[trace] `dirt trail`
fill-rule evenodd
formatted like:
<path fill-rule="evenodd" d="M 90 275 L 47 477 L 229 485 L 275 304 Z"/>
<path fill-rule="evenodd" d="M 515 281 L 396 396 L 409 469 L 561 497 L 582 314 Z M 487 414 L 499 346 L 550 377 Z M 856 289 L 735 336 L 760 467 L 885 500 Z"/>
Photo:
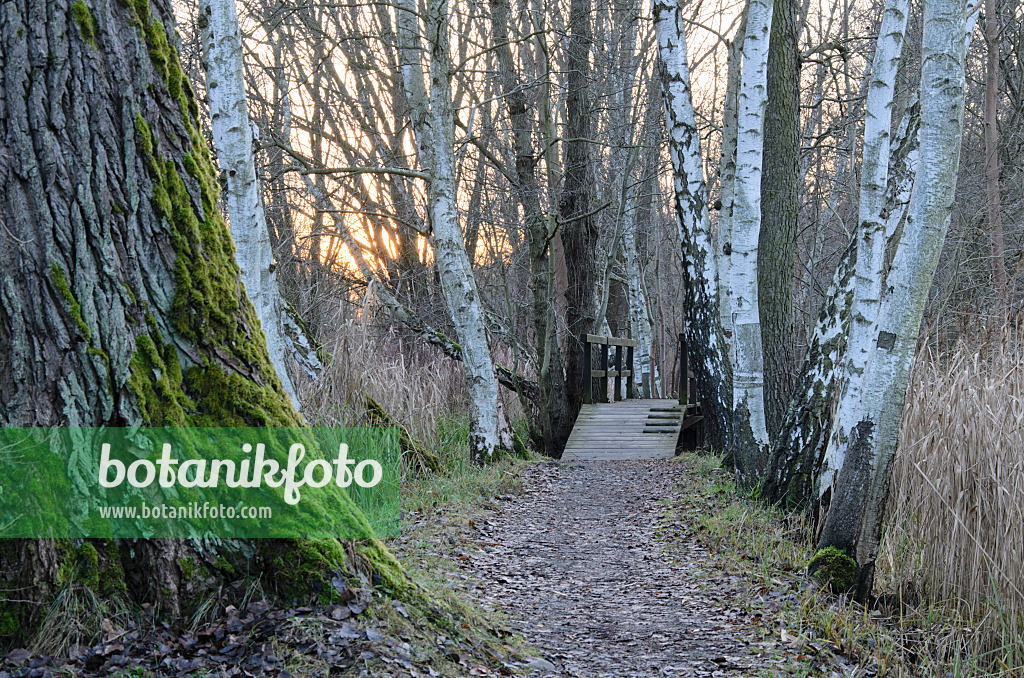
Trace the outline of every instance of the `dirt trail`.
<path fill-rule="evenodd" d="M 618 461 L 539 466 L 529 473 L 523 495 L 506 502 L 477 529 L 480 549 L 462 566 L 475 582 L 476 595 L 510 616 L 510 624 L 554 666 L 534 662 L 550 675 L 596 678 L 606 676 L 684 676 L 753 675 L 758 664 L 755 631 L 739 608 L 736 594 L 720 584 L 707 584 L 695 563 L 705 555 L 692 544 L 674 544 L 671 555 L 656 537 L 656 526 L 665 520 L 665 498 L 679 491 L 674 486 L 678 465 L 665 461 Z"/>

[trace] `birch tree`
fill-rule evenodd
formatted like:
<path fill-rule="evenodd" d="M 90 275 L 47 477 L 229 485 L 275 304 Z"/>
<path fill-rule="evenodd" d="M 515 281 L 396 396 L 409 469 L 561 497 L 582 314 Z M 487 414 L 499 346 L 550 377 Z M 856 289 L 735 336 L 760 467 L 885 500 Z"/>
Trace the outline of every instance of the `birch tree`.
<path fill-rule="evenodd" d="M 442 290 L 459 337 L 469 396 L 471 429 L 470 446 L 473 459 L 486 462 L 500 449 L 512 449 L 512 441 L 499 417 L 498 388 L 487 336 L 482 304 L 456 215 L 456 173 L 454 149 L 454 116 L 451 87 L 452 68 L 450 52 L 448 0 L 429 0 L 425 20 L 430 86 L 428 95 L 421 64 L 419 23 L 415 0 L 403 0 L 399 7 L 398 20 L 401 45 L 403 79 L 421 161 L 428 171 L 427 206 L 432 233 L 430 238 L 440 276 Z"/>
<path fill-rule="evenodd" d="M 736 185 L 732 224 L 731 275 L 735 361 L 733 367 L 733 431 L 737 479 L 744 486 L 752 486 L 758 481 L 768 459 L 768 436 L 765 417 L 763 357 L 758 296 L 758 244 L 761 221 L 760 197 L 762 166 L 764 112 L 766 103 L 766 70 L 773 5 L 772 0 L 751 0 L 748 6 L 747 25 L 743 47 L 742 75 L 738 109 Z"/>
<path fill-rule="evenodd" d="M 710 445 L 719 450 L 726 449 L 730 440 L 729 427 L 731 410 L 730 394 L 725 391 L 723 376 L 729 372 L 726 341 L 720 324 L 717 262 L 711 229 L 699 134 L 696 125 L 690 89 L 690 77 L 684 28 L 678 5 L 673 1 L 657 0 L 653 7 L 659 50 L 666 115 L 669 128 L 669 146 L 673 164 L 676 214 L 682 248 L 686 305 L 686 332 Z"/>
<path fill-rule="evenodd" d="M 902 238 L 886 280 L 887 292 L 881 304 L 871 352 L 865 369 L 861 402 L 843 454 L 845 459 L 818 548 L 837 547 L 856 561 L 855 598 L 865 601 L 871 594 L 875 561 L 889 486 L 889 476 L 895 452 L 912 361 L 915 353 L 921 320 L 950 219 L 950 203 L 955 191 L 961 144 L 965 83 L 964 3 L 960 0 L 926 0 L 924 7 L 924 34 L 922 46 L 920 160 L 918 176 Z"/>
<path fill-rule="evenodd" d="M 630 366 L 638 377 L 637 382 L 642 397 L 651 397 L 656 390 L 652 388 L 651 361 L 650 349 L 652 338 L 652 330 L 648 312 L 639 251 L 636 240 L 637 223 L 634 218 L 627 214 L 623 226 L 623 244 L 627 284 L 627 293 L 629 308 L 631 335 L 637 341 L 634 358 L 634 365 Z"/>
<path fill-rule="evenodd" d="M 761 498 L 768 502 L 808 508 L 815 519 L 819 517 L 819 508 L 827 510 L 842 463 L 839 457 L 836 412 L 845 377 L 843 370 L 852 321 L 857 267 L 857 254 L 862 222 L 858 222 L 848 246 L 844 251 L 820 311 L 811 337 L 794 398 L 779 436 L 774 440 L 768 469 L 762 482 Z M 907 108 L 894 136 L 889 142 L 887 181 L 883 208 L 880 213 L 885 222 L 876 236 L 884 247 L 892 247 L 902 225 L 906 221 L 920 162 L 920 101 L 916 94 Z M 963 39 L 966 53 L 977 18 L 979 4 L 968 9 Z"/>
<path fill-rule="evenodd" d="M 909 9 L 909 0 L 887 0 L 884 10 L 877 40 L 866 100 L 858 226 L 856 234 L 856 257 L 854 294 L 850 314 L 849 336 L 842 371 L 846 380 L 839 403 L 832 435 L 821 471 L 822 477 L 819 497 L 831 486 L 834 475 L 844 463 L 839 451 L 861 396 L 862 377 L 869 356 L 886 274 L 885 268 L 887 205 L 890 161 L 890 132 L 893 122 L 894 88 L 897 79 Z"/>
<path fill-rule="evenodd" d="M 727 76 L 725 97 L 723 107 L 723 127 L 720 169 L 721 202 L 718 221 L 716 252 L 720 279 L 719 292 L 720 322 L 723 333 L 730 347 L 730 362 L 734 363 L 732 301 L 731 272 L 732 226 L 735 198 L 737 129 L 738 124 L 739 90 L 741 83 L 741 68 L 743 41 L 746 31 L 747 10 L 745 5 L 736 33 L 727 46 Z M 731 393 L 732 383 L 730 374 L 726 385 Z"/>
<path fill-rule="evenodd" d="M 300 324 L 293 319 L 278 289 L 272 248 L 254 163 L 252 130 L 247 110 L 242 48 L 235 0 L 213 0 L 203 4 L 200 25 L 202 30 L 212 131 L 219 161 L 225 176 L 224 196 L 237 258 L 247 292 L 260 320 L 271 360 L 285 390 L 297 409 L 300 403 L 286 363 L 289 357 L 294 358 L 313 376 L 321 366 Z"/>

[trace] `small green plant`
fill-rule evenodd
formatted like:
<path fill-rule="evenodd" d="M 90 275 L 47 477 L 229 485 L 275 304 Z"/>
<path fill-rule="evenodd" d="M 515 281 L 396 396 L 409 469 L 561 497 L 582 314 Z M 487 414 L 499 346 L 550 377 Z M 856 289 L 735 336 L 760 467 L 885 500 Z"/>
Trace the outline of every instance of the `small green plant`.
<path fill-rule="evenodd" d="M 807 565 L 807 572 L 823 583 L 829 585 L 836 591 L 846 591 L 853 585 L 856 569 L 856 562 L 845 552 L 835 547 L 830 546 L 816 552 Z"/>

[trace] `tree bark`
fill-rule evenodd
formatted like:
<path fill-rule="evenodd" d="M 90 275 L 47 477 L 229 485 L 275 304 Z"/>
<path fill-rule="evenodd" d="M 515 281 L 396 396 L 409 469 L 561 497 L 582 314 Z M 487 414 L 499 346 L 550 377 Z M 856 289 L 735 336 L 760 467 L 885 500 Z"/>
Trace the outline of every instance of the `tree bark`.
<path fill-rule="evenodd" d="M 741 83 L 741 67 L 743 40 L 746 32 L 747 10 L 745 6 L 735 35 L 728 45 L 726 93 L 723 109 L 723 124 L 722 147 L 720 167 L 721 205 L 719 210 L 716 249 L 720 282 L 719 289 L 720 324 L 729 348 L 730 365 L 735 363 L 733 335 L 731 260 L 732 244 L 732 225 L 735 201 L 739 91 Z M 732 392 L 732 373 L 725 375 L 727 391 Z"/>
<path fill-rule="evenodd" d="M 800 52 L 798 43 L 801 21 L 799 0 L 775 0 L 772 16 L 767 68 L 767 104 L 765 110 L 763 172 L 761 179 L 761 226 L 759 236 L 757 260 L 758 300 L 764 362 L 764 396 L 766 421 L 769 439 L 775 439 L 785 416 L 793 390 L 795 374 L 793 292 L 795 277 L 796 240 L 800 205 L 800 188 L 802 181 L 799 171 L 800 149 Z"/>
<path fill-rule="evenodd" d="M 882 302 L 873 350 L 867 365 L 855 434 L 852 430 L 843 456 L 859 462 L 841 471 L 840 486 L 827 516 L 819 547 L 840 547 L 856 560 L 855 597 L 863 601 L 871 596 L 875 563 L 908 381 L 924 308 L 950 220 L 950 203 L 955 191 L 961 143 L 965 85 L 964 3 L 960 0 L 926 0 L 924 8 L 921 90 L 921 161 L 907 222 L 886 283 L 888 291 Z"/>
<path fill-rule="evenodd" d="M 677 3 L 655 0 L 654 9 L 666 113 L 669 129 L 669 146 L 674 168 L 675 205 L 684 265 L 685 312 L 687 339 L 706 426 L 707 442 L 716 450 L 727 450 L 730 439 L 731 394 L 726 391 L 724 375 L 730 372 L 727 343 L 720 324 L 717 262 L 711 229 L 699 134 L 696 125 L 690 90 L 690 79 L 684 28 Z"/>
<path fill-rule="evenodd" d="M 762 485 L 761 498 L 770 503 L 809 509 L 813 521 L 817 519 L 819 505 L 827 509 L 840 469 L 828 460 L 829 446 L 835 438 L 835 404 L 842 386 L 843 366 L 849 340 L 856 281 L 857 256 L 862 224 L 858 223 L 837 267 L 812 332 L 796 391 L 780 434 L 773 442 L 771 459 Z M 883 241 L 890 244 L 905 217 L 917 167 L 919 106 L 915 103 L 908 108 L 890 147 Z"/>
<path fill-rule="evenodd" d="M 634 364 L 629 366 L 634 372 L 637 391 L 643 397 L 648 398 L 652 395 L 651 354 L 652 330 L 648 312 L 646 294 L 643 282 L 643 275 L 636 235 L 637 224 L 635 219 L 627 215 L 623 230 L 623 238 L 625 265 L 627 278 L 627 297 L 629 312 L 631 335 L 637 342 L 634 353 Z"/>
<path fill-rule="evenodd" d="M 767 502 L 809 508 L 813 520 L 828 508 L 841 468 L 828 458 L 835 453 L 829 447 L 837 437 L 833 432 L 835 403 L 842 376 L 841 368 L 847 345 L 854 291 L 859 224 L 841 259 L 818 318 L 801 371 L 801 379 L 781 433 L 773 444 L 771 458 L 760 495 Z M 890 146 L 888 178 L 884 211 L 884 242 L 891 251 L 901 227 L 906 220 L 920 162 L 920 101 L 916 95 L 904 115 Z M 976 8 L 967 15 L 963 39 L 966 54 L 978 15 Z"/>
<path fill-rule="evenodd" d="M 563 179 L 558 207 L 567 279 L 566 300 L 567 330 L 566 381 L 570 411 L 575 418 L 583 401 L 583 348 L 581 336 L 593 330 L 597 276 L 596 256 L 599 238 L 598 221 L 592 213 L 594 205 L 594 186 L 591 154 L 592 114 L 589 94 L 590 78 L 590 54 L 592 45 L 591 0 L 570 0 L 566 70 L 565 139 L 563 143 Z"/>
<path fill-rule="evenodd" d="M 751 0 L 748 7 L 747 30 L 744 38 L 742 81 L 739 99 L 737 146 L 736 192 L 732 226 L 731 271 L 733 302 L 735 360 L 733 366 L 733 442 L 737 480 L 743 487 L 751 487 L 758 482 L 768 460 L 768 436 L 765 416 L 763 358 L 758 295 L 758 245 L 761 222 L 760 196 L 762 173 L 763 125 L 766 100 L 766 71 L 773 6 L 772 0 Z"/>

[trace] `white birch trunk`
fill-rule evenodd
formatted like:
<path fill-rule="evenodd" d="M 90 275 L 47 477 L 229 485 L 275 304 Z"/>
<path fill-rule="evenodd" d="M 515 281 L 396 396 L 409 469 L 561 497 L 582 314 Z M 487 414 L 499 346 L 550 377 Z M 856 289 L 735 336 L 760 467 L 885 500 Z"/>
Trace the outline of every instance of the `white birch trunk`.
<path fill-rule="evenodd" d="M 909 0 L 887 0 L 879 30 L 866 99 L 858 230 L 856 240 L 856 280 L 851 316 L 850 330 L 843 370 L 846 377 L 822 469 L 823 477 L 828 478 L 842 466 L 843 459 L 839 452 L 845 433 L 853 424 L 852 418 L 861 394 L 862 375 L 870 353 L 885 277 L 886 227 L 886 199 L 889 185 L 890 147 L 894 94 L 909 9 Z M 822 491 L 830 482 L 821 483 Z"/>
<path fill-rule="evenodd" d="M 920 325 L 935 270 L 950 221 L 950 207 L 955 191 L 961 143 L 965 82 L 964 6 L 962 0 L 926 0 L 924 10 L 924 36 L 922 49 L 920 159 L 917 182 L 901 241 L 886 281 L 887 292 L 880 306 L 873 348 L 865 370 L 856 427 L 845 444 L 844 465 L 826 523 L 820 547 L 833 546 L 846 550 L 857 562 L 856 597 L 864 601 L 871 593 L 875 558 L 883 520 L 892 461 L 894 457 L 912 361 L 915 354 Z"/>
<path fill-rule="evenodd" d="M 691 363 L 696 379 L 711 445 L 724 450 L 730 443 L 729 419 L 732 411 L 729 394 L 724 390 L 729 369 L 728 348 L 720 323 L 717 261 L 708 208 L 708 195 L 703 169 L 703 159 L 691 96 L 686 37 L 678 6 L 673 0 L 656 0 L 653 7 L 660 59 L 663 71 L 662 81 L 669 134 L 669 144 L 674 170 L 675 202 L 686 284 L 686 334 L 692 355 Z M 754 317 L 758 313 L 755 300 Z"/>
<path fill-rule="evenodd" d="M 487 337 L 482 305 L 456 213 L 457 186 L 454 147 L 454 113 L 452 104 L 450 46 L 448 33 L 450 20 L 448 0 L 429 0 L 426 19 L 427 46 L 430 51 L 429 63 L 430 89 L 426 96 L 418 44 L 419 32 L 415 0 L 403 0 L 398 11 L 402 48 L 403 77 L 421 161 L 429 172 L 427 208 L 432 229 L 431 241 L 444 295 L 459 337 L 469 396 L 471 426 L 470 435 L 471 453 L 476 461 L 489 461 L 498 449 L 512 449 L 512 440 L 499 416 L 497 383 Z"/>
<path fill-rule="evenodd" d="M 719 276 L 719 304 L 720 322 L 726 341 L 733 337 L 731 271 L 732 224 L 735 194 L 738 109 L 739 88 L 741 84 L 741 64 L 743 41 L 746 30 L 746 9 L 733 40 L 728 44 L 727 79 L 723 115 L 722 149 L 720 167 L 721 207 L 718 214 L 716 253 Z M 734 362 L 735 357 L 730 340 L 730 361 Z"/>
<path fill-rule="evenodd" d="M 242 46 L 235 0 L 208 0 L 204 5 L 203 43 L 206 63 L 207 89 L 214 142 L 220 164 L 226 175 L 225 201 L 243 283 L 257 313 L 267 342 L 268 354 L 285 391 L 296 409 L 301 407 L 287 367 L 287 356 L 292 352 L 290 344 L 297 340 L 312 348 L 298 324 L 291 318 L 277 287 L 272 250 L 254 164 L 252 131 L 247 112 Z M 286 324 L 295 333 L 295 339 L 289 340 Z M 315 351 L 309 350 L 316 364 Z"/>
<path fill-rule="evenodd" d="M 762 173 L 764 112 L 766 104 L 766 71 L 773 6 L 772 0 L 751 0 L 748 7 L 747 26 L 743 49 L 742 81 L 739 98 L 735 203 L 733 210 L 731 268 L 735 361 L 733 368 L 733 406 L 736 416 L 734 427 L 737 478 L 742 485 L 749 487 L 757 483 L 767 462 L 769 443 L 765 417 L 763 359 L 759 314 L 757 272 L 758 244 L 761 221 L 760 194 Z"/>
<path fill-rule="evenodd" d="M 627 280 L 627 297 L 630 317 L 631 335 L 637 342 L 634 353 L 634 364 L 628 367 L 634 371 L 636 388 L 643 397 L 651 397 L 651 361 L 650 351 L 652 335 L 651 325 L 648 314 L 645 290 L 643 284 L 639 253 L 636 242 L 636 224 L 632 214 L 626 213 L 623 228 L 624 255 Z"/>
<path fill-rule="evenodd" d="M 857 241 L 857 283 L 851 315 L 852 320 L 846 355 L 843 365 L 845 382 L 840 393 L 830 434 L 817 475 L 817 497 L 819 501 L 832 493 L 844 463 L 850 435 L 856 423 L 863 394 L 864 369 L 874 348 L 882 291 L 887 285 L 886 250 L 907 218 L 915 188 L 921 156 L 920 93 L 916 95 L 904 115 L 895 138 L 902 161 L 890 168 L 891 146 L 888 136 L 891 125 L 892 85 L 895 81 L 900 49 L 892 43 L 896 38 L 886 33 L 886 18 L 890 19 L 889 31 L 899 15 L 890 15 L 890 6 L 898 1 L 904 32 L 909 5 L 905 0 L 889 0 L 879 34 L 879 51 L 884 40 L 891 60 L 881 66 L 886 72 L 880 77 L 873 73 L 867 104 L 859 228 L 873 227 L 874 234 L 870 239 L 861 234 Z M 980 8 L 980 0 L 966 9 L 963 39 L 964 53 L 968 51 Z M 877 90 L 888 89 L 889 123 L 870 114 L 884 98 Z M 884 158 L 886 171 L 869 163 L 876 155 L 879 162 Z M 876 145 L 870 152 L 872 137 Z M 885 134 L 884 142 L 876 137 Z M 873 108 L 872 94 L 876 94 Z M 876 67 L 879 56 L 876 50 Z"/>

